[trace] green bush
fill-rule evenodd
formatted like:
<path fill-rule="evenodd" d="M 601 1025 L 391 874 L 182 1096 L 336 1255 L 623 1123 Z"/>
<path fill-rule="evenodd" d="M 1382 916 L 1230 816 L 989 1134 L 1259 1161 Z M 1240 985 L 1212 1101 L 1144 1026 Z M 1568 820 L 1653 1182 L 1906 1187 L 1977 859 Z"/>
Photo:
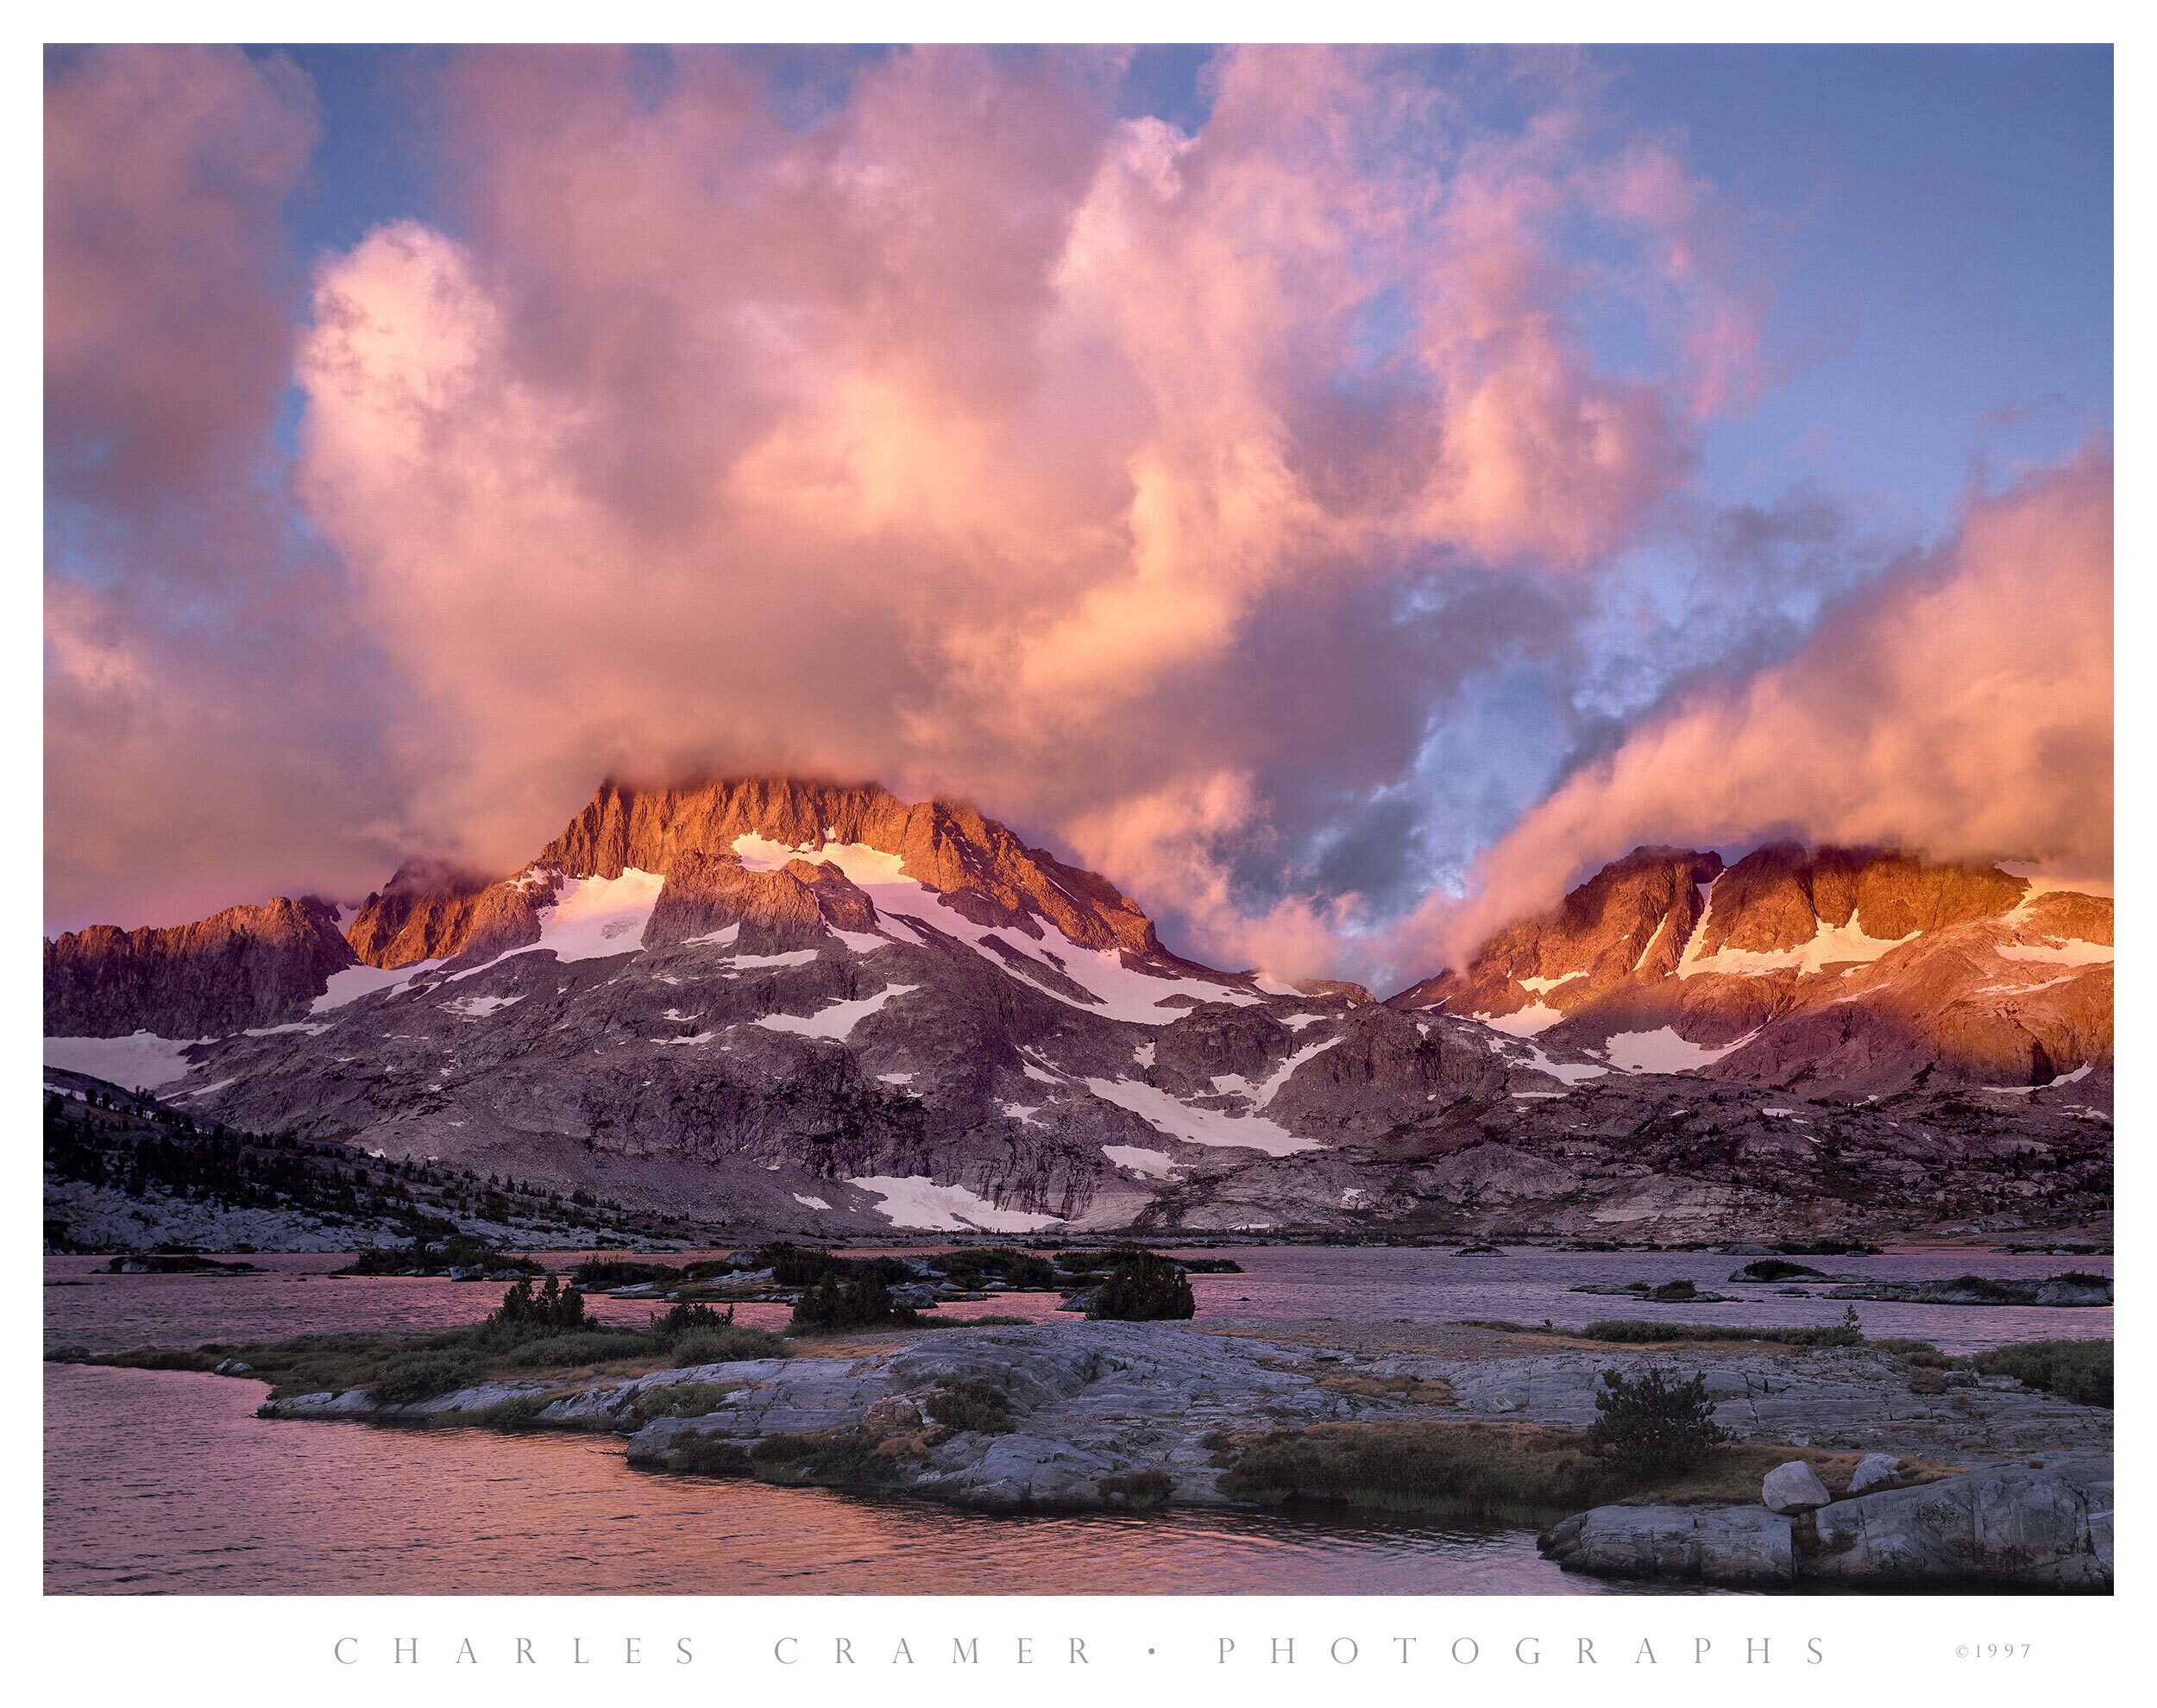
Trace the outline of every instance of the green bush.
<path fill-rule="evenodd" d="M 2053 1341 L 2028 1342 L 1977 1353 L 1971 1361 L 1980 1373 L 2011 1376 L 2027 1386 L 2053 1393 L 2078 1403 L 2110 1408 L 2114 1402 L 2114 1348 L 2111 1341 Z"/>
<path fill-rule="evenodd" d="M 1165 1505 L 1174 1494 L 1173 1480 L 1160 1470 L 1150 1469 L 1100 1479 L 1097 1488 L 1104 1500 L 1136 1510 L 1146 1510 Z"/>
<path fill-rule="evenodd" d="M 555 1396 L 547 1393 L 517 1396 L 497 1403 L 472 1416 L 470 1421 L 489 1427 L 503 1429 L 518 1429 L 530 1427 Z"/>
<path fill-rule="evenodd" d="M 809 1287 L 837 1275 L 846 1265 L 827 1250 L 798 1246 L 790 1242 L 780 1241 L 760 1246 L 737 1256 L 737 1261 L 745 1261 L 751 1270 L 770 1268 L 776 1285 Z"/>
<path fill-rule="evenodd" d="M 482 1374 L 479 1361 L 469 1354 L 445 1349 L 419 1348 L 392 1353 L 369 1387 L 372 1398 L 379 1404 L 406 1404 L 430 1399 L 478 1383 Z"/>
<path fill-rule="evenodd" d="M 651 1283 L 671 1286 L 683 1279 L 685 1272 L 666 1265 L 613 1259 L 588 1259 L 578 1264 L 571 1272 L 571 1284 L 589 1292 Z"/>
<path fill-rule="evenodd" d="M 569 1367 L 622 1359 L 650 1356 L 663 1350 L 663 1344 L 651 1336 L 632 1329 L 607 1328 L 595 1325 L 578 1331 L 539 1336 L 519 1342 L 502 1354 L 510 1364 L 526 1368 Z"/>
<path fill-rule="evenodd" d="M 850 1328 L 909 1325 L 917 1319 L 912 1309 L 894 1305 L 886 1282 L 876 1269 L 864 1266 L 841 1276 L 827 1275 L 804 1294 L 795 1307 L 790 1324 L 792 1333 L 814 1333 Z"/>
<path fill-rule="evenodd" d="M 1888 1353 L 1916 1367 L 1940 1370 L 1960 1366 L 1967 1361 L 1943 1353 L 1933 1343 L 1910 1338 L 1886 1337 L 1866 1341 L 1867 1347 Z"/>
<path fill-rule="evenodd" d="M 1190 1319 L 1195 1315 L 1195 1300 L 1188 1279 L 1176 1263 L 1149 1252 L 1135 1249 L 1117 1253 L 1116 1265 L 1086 1310 L 1087 1317 L 1098 1320 L 1139 1321 Z"/>
<path fill-rule="evenodd" d="M 716 1435 L 682 1432 L 670 1447 L 663 1462 L 668 1470 L 690 1474 L 714 1476 L 737 1476 L 748 1474 L 752 1470 L 747 1449 L 738 1442 Z"/>
<path fill-rule="evenodd" d="M 676 1303 L 664 1312 L 653 1315 L 647 1322 L 650 1334 L 669 1341 L 693 1332 L 724 1329 L 733 1325 L 734 1319 L 733 1306 L 720 1311 L 708 1305 Z"/>
<path fill-rule="evenodd" d="M 786 1483 L 810 1483 L 829 1485 L 888 1485 L 898 1480 L 901 1461 L 896 1455 L 877 1453 L 877 1441 L 862 1430 L 848 1429 L 814 1435 L 778 1435 L 761 1437 L 748 1449 L 749 1469 L 761 1479 Z"/>
<path fill-rule="evenodd" d="M 416 1270 L 424 1272 L 439 1272 L 452 1268 L 472 1268 L 494 1272 L 507 1270 L 534 1276 L 542 1272 L 542 1265 L 530 1259 L 505 1253 L 479 1238 L 452 1232 L 437 1241 L 420 1234 L 404 1246 L 370 1249 L 357 1253 L 348 1265 L 335 1273 L 349 1276 L 393 1276 Z"/>
<path fill-rule="evenodd" d="M 1598 1416 L 1588 1431 L 1587 1444 L 1590 1454 L 1614 1464 L 1624 1474 L 1643 1479 L 1663 1477 L 1687 1470 L 1707 1458 L 1730 1435 L 1712 1421 L 1713 1405 L 1707 1397 L 1704 1374 L 1680 1381 L 1669 1378 L 1661 1370 L 1651 1370 L 1636 1378 L 1627 1378 L 1616 1370 L 1606 1370 L 1595 1401 Z"/>
<path fill-rule="evenodd" d="M 507 1290 L 499 1308 L 486 1319 L 484 1326 L 505 1340 L 528 1338 L 535 1334 L 575 1331 L 587 1327 L 584 1297 L 574 1285 L 564 1290 L 557 1278 L 550 1275 L 536 1292 L 529 1278 L 519 1280 Z"/>
<path fill-rule="evenodd" d="M 1016 1428 L 1008 1395 L 992 1382 L 983 1378 L 965 1378 L 940 1388 L 930 1396 L 927 1407 L 931 1421 L 957 1432 L 1011 1433 Z"/>
<path fill-rule="evenodd" d="M 737 1362 L 786 1356 L 789 1349 L 781 1336 L 753 1328 L 728 1324 L 717 1328 L 695 1330 L 671 1340 L 667 1355 L 674 1367 Z"/>
<path fill-rule="evenodd" d="M 1057 1284 L 1055 1269 L 1047 1259 L 1007 1247 L 962 1249 L 938 1253 L 927 1259 L 928 1267 L 971 1290 L 979 1290 L 988 1280 L 1000 1280 L 1020 1290 L 1052 1291 Z"/>
<path fill-rule="evenodd" d="M 1824 1279 L 1823 1272 L 1809 1265 L 1779 1259 L 1766 1259 L 1746 1264 L 1730 1278 L 1734 1281 L 1768 1283 L 1786 1279 L 1802 1278 Z"/>
<path fill-rule="evenodd" d="M 722 1385 L 698 1382 L 641 1389 L 633 1403 L 634 1416 L 627 1421 L 638 1424 L 660 1417 L 689 1418 L 705 1416 L 713 1410 L 729 1389 Z"/>

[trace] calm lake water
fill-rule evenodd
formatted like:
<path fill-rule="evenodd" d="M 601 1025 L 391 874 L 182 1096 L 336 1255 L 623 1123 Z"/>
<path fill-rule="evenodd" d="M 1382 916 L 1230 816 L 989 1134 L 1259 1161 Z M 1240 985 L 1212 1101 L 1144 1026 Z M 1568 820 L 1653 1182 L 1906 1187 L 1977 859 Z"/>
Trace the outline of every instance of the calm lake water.
<path fill-rule="evenodd" d="M 1549 1567 L 1525 1532 L 1381 1521 L 1339 1523 L 1244 1513 L 986 1517 L 909 1503 L 632 1471 L 607 1438 L 263 1422 L 252 1415 L 265 1390 L 251 1382 L 183 1373 L 46 1366 L 46 1589 L 55 1593 L 1087 1593 L 1595 1594 L 1607 1586 Z M 1431 1322 L 1487 1318 L 1575 1326 L 1613 1314 L 1767 1324 L 1834 1322 L 1845 1305 L 1747 1288 L 1741 1305 L 1659 1307 L 1568 1291 L 1580 1282 L 1676 1279 L 1717 1286 L 1745 1259 L 1699 1255 L 1514 1253 L 1485 1259 L 1400 1248 L 1247 1247 L 1230 1252 L 1246 1273 L 1194 1278 L 1201 1316 Z M 102 1259 L 47 1259 L 46 1341 L 102 1349 L 362 1329 L 422 1330 L 475 1322 L 499 1296 L 486 1284 L 328 1278 L 342 1257 L 257 1256 L 264 1274 L 226 1278 L 102 1276 Z M 1956 1352 L 2034 1338 L 2110 1335 L 2111 1310 L 1859 1305 L 1867 1334 L 1923 1337 Z M 1819 1267 L 1890 1280 L 2110 1270 L 2110 1260 L 1931 1253 L 1819 1260 Z M 1053 1296 L 1003 1296 L 946 1312 L 1053 1317 Z M 654 1308 L 648 1301 L 594 1299 L 602 1319 L 637 1323 Z M 748 1306 L 741 1319 L 777 1326 L 784 1306 Z"/>

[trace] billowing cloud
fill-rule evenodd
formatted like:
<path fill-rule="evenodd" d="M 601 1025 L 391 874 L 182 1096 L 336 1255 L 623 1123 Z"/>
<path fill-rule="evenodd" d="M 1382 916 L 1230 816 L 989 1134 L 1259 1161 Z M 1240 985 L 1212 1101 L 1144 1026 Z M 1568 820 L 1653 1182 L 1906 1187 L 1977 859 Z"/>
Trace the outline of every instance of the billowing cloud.
<path fill-rule="evenodd" d="M 1666 137 L 1615 124 L 1577 60 L 1255 48 L 1215 55 L 1180 120 L 1127 113 L 1126 55 L 1096 51 L 758 53 L 474 49 L 394 80 L 428 144 L 429 203 L 326 254 L 296 255 L 284 212 L 319 131 L 307 78 L 280 58 L 222 50 L 88 50 L 48 72 L 48 918 L 171 919 L 276 889 L 354 894 L 412 850 L 506 870 L 549 837 L 600 778 L 779 767 L 959 794 L 1127 886 L 1188 951 L 1289 975 L 1413 976 L 1474 920 L 1545 900 L 1576 867 L 1648 836 L 1711 839 L 1771 828 L 2038 851 L 2040 750 L 2082 764 L 2062 706 L 2034 706 L 1986 817 L 1955 804 L 1983 773 L 1889 791 L 1909 741 L 1952 738 L 1927 622 L 1987 620 L 1940 604 L 2006 523 L 1979 505 L 1958 546 L 1888 575 L 1839 499 L 1807 491 L 1738 506 L 1707 496 L 1703 437 L 1767 386 L 1772 242 Z M 2052 614 L 2058 664 L 2087 674 L 2104 650 L 2086 613 Z M 1831 713 L 1921 702 L 1905 737 Z M 1478 899 L 1413 910 L 1435 883 L 1466 876 Z"/>
<path fill-rule="evenodd" d="M 232 462 L 252 455 L 269 426 L 285 383 L 291 331 L 280 290 L 280 209 L 301 175 L 320 132 L 311 82 L 281 54 L 257 60 L 232 47 L 125 47 L 91 51 L 57 69 L 45 90 L 45 305 L 46 422 L 48 480 L 60 498 L 103 501 L 122 513 L 139 516 L 149 500 L 197 500 L 230 476 Z"/>
<path fill-rule="evenodd" d="M 379 656 L 348 602 L 339 566 L 297 521 L 283 491 L 275 424 L 285 402 L 305 272 L 290 261 L 280 210 L 302 182 L 320 130 L 311 83 L 287 58 L 224 48 L 120 47 L 62 53 L 49 67 L 46 91 L 46 398 L 48 554 L 45 592 L 46 907 L 51 920 L 177 923 L 233 903 L 317 884 L 348 894 L 378 877 L 404 841 L 398 782 L 378 753 Z"/>
<path fill-rule="evenodd" d="M 1465 906 L 1434 899 L 1407 937 L 1425 943 L 1429 965 L 1457 960 L 1494 928 L 1552 901 L 1585 872 L 1640 844 L 1743 847 L 1784 835 L 1814 843 L 1910 847 L 1938 858 L 2051 862 L 2081 873 L 2110 873 L 2113 841 L 2113 484 L 2110 455 L 2091 446 L 2066 468 L 2030 476 L 2003 494 L 1972 503 L 1951 542 L 1839 603 L 1795 656 L 1744 679 L 1705 685 L 1633 730 L 1614 752 L 1575 774 L 1482 856 L 1476 894 Z"/>
<path fill-rule="evenodd" d="M 1226 788 L 1258 819 L 1270 813 L 1277 772 L 1333 766 L 1366 794 L 1412 767 L 1431 706 L 1494 642 L 1457 622 L 1434 633 L 1412 606 L 1431 577 L 1499 572 L 1529 584 L 1579 577 L 1654 516 L 1689 470 L 1697 385 L 1603 372 L 1575 312 L 1588 280 L 1561 259 L 1560 227 L 1609 215 L 1611 243 L 1651 312 L 1715 293 L 1697 254 L 1706 192 L 1613 195 L 1663 155 L 1638 142 L 1606 160 L 1560 111 L 1519 135 L 1481 130 L 1388 60 L 1353 53 L 1231 53 L 1216 63 L 1203 127 L 1115 116 L 1112 59 L 928 52 L 859 69 L 821 123 L 789 130 L 733 60 L 686 61 L 657 92 L 618 59 L 487 54 L 454 72 L 465 229 L 391 225 L 323 267 L 298 370 L 307 396 L 301 492 L 351 570 L 412 699 L 403 734 L 420 819 L 481 860 L 512 860 L 602 771 L 789 764 L 956 789 L 1101 857 L 1099 827 L 1143 801 Z M 1360 726 L 1269 719 L 1249 677 L 1262 662 L 1369 705 L 1369 670 L 1398 690 Z M 1285 656 L 1274 639 L 1299 623 L 1332 630 L 1330 646 Z M 1398 633 L 1425 638 L 1418 659 L 1393 661 Z"/>

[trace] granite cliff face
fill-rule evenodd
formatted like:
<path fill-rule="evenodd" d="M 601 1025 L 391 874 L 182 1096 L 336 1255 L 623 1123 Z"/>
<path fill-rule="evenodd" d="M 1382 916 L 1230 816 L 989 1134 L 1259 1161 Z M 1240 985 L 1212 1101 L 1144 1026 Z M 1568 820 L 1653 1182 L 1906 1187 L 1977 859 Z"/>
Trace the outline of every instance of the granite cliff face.
<path fill-rule="evenodd" d="M 198 1038 L 277 1024 L 304 1010 L 332 975 L 355 964 L 355 957 L 339 928 L 336 909 L 314 897 L 230 908 L 191 926 L 124 931 L 101 926 L 65 934 L 44 944 L 45 1033 L 49 1037 L 107 1037 L 145 1030 L 168 1038 Z"/>
<path fill-rule="evenodd" d="M 1131 900 L 957 802 L 904 803 L 879 788 L 757 777 L 658 790 L 607 784 L 527 868 L 499 880 L 410 864 L 356 912 L 347 944 L 319 903 L 241 909 L 178 933 L 79 933 L 47 947 L 48 1032 L 75 1040 L 48 1060 L 129 1081 L 230 1122 L 605 1191 L 741 1227 L 832 1234 L 884 1228 L 1545 1231 L 1600 1237 L 1791 1237 L 1919 1224 L 1990 1229 L 2099 1221 L 2110 1211 L 2110 902 L 2009 876 L 1835 851 L 1763 850 L 1727 869 L 1714 853 L 1643 849 L 1448 974 L 1381 1004 L 1349 983 L 1286 984 L 1176 957 Z M 85 1033 L 127 1046 L 123 1056 L 83 1058 Z"/>
<path fill-rule="evenodd" d="M 1719 1078 L 1852 1100 L 1933 1082 L 2028 1089 L 2110 1063 L 2112 1019 L 2112 901 L 1997 870 L 1934 865 L 1895 852 L 1774 845 L 1726 866 L 1714 852 L 1644 848 L 1605 868 L 1549 914 L 1500 932 L 1461 970 L 1427 979 L 1390 1000 L 1404 1011 L 1460 1015 L 1637 1071 L 1711 1071 Z"/>

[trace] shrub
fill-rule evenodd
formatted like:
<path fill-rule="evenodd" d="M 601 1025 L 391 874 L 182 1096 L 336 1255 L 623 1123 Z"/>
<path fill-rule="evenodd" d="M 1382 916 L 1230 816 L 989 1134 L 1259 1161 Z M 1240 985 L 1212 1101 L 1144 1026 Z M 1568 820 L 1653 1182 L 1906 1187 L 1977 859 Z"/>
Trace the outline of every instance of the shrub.
<path fill-rule="evenodd" d="M 689 1418 L 705 1416 L 713 1410 L 729 1389 L 722 1385 L 706 1383 L 684 1383 L 640 1390 L 632 1407 L 634 1416 L 626 1421 L 638 1424 L 660 1417 Z"/>
<path fill-rule="evenodd" d="M 1598 1416 L 1587 1433 L 1588 1453 L 1617 1466 L 1623 1473 L 1644 1479 L 1677 1473 L 1703 1461 L 1730 1434 L 1714 1422 L 1703 1374 L 1681 1381 L 1668 1378 L 1661 1370 L 1651 1370 L 1637 1378 L 1627 1378 L 1616 1370 L 1606 1370 L 1595 1401 Z"/>
<path fill-rule="evenodd" d="M 588 1259 L 578 1264 L 571 1272 L 572 1284 L 591 1292 L 650 1283 L 673 1285 L 683 1279 L 683 1271 L 666 1265 L 613 1259 Z"/>
<path fill-rule="evenodd" d="M 669 1342 L 691 1332 L 720 1330 L 733 1326 L 734 1316 L 733 1307 L 720 1310 L 707 1305 L 676 1303 L 663 1313 L 656 1314 L 649 1319 L 649 1333 Z"/>
<path fill-rule="evenodd" d="M 1779 1259 L 1767 1259 L 1748 1263 L 1731 1277 L 1732 1281 L 1765 1283 L 1801 1278 L 1818 1279 L 1826 1278 L 1821 1272 L 1809 1265 Z"/>
<path fill-rule="evenodd" d="M 887 1485 L 898 1480 L 901 1462 L 896 1454 L 877 1452 L 877 1441 L 859 1429 L 842 1429 L 814 1435 L 776 1435 L 759 1438 L 748 1450 L 749 1467 L 753 1474 L 767 1481 L 840 1485 Z"/>
<path fill-rule="evenodd" d="M 927 1409 L 932 1421 L 956 1432 L 1010 1433 L 1016 1429 L 1008 1395 L 993 1383 L 983 1378 L 963 1378 L 935 1391 L 928 1398 Z"/>
<path fill-rule="evenodd" d="M 1976 1354 L 1971 1362 L 1981 1373 L 2012 1376 L 2027 1386 L 2051 1392 L 2079 1403 L 2110 1408 L 2114 1402 L 2114 1351 L 2111 1341 L 2034 1341 L 1990 1349 Z"/>
<path fill-rule="evenodd" d="M 526 1368 L 565 1367 L 599 1363 L 619 1359 L 649 1356 L 663 1350 L 662 1344 L 650 1336 L 632 1329 L 609 1328 L 595 1325 L 564 1334 L 542 1334 L 521 1341 L 501 1354 L 510 1364 Z"/>
<path fill-rule="evenodd" d="M 714 1476 L 736 1476 L 748 1474 L 751 1468 L 748 1451 L 739 1443 L 720 1436 L 684 1432 L 671 1444 L 663 1462 L 668 1470 L 684 1473 Z"/>
<path fill-rule="evenodd" d="M 928 1259 L 927 1266 L 971 1290 L 978 1290 L 986 1280 L 998 1279 L 1020 1290 L 1052 1290 L 1056 1285 L 1055 1270 L 1047 1259 L 1010 1248 L 965 1248 L 940 1253 Z"/>
<path fill-rule="evenodd" d="M 1958 1366 L 1965 1361 L 1943 1353 L 1933 1343 L 1914 1339 L 1897 1337 L 1887 1337 L 1869 1341 L 1866 1344 L 1874 1349 L 1888 1353 L 1901 1359 L 1907 1364 L 1921 1368 L 1943 1370 Z"/>
<path fill-rule="evenodd" d="M 530 1278 L 519 1279 L 506 1290 L 500 1306 L 487 1318 L 484 1326 L 503 1339 L 522 1339 L 536 1334 L 578 1330 L 587 1327 L 583 1294 L 573 1285 L 564 1290 L 557 1278 L 550 1274 L 536 1293 Z"/>
<path fill-rule="evenodd" d="M 369 1386 L 372 1398 L 379 1404 L 406 1404 L 432 1398 L 477 1383 L 482 1376 L 479 1361 L 469 1354 L 444 1349 L 420 1348 L 393 1353 Z"/>
<path fill-rule="evenodd" d="M 1154 1253 L 1135 1249 L 1118 1253 L 1116 1266 L 1087 1309 L 1086 1316 L 1098 1320 L 1139 1321 L 1190 1319 L 1195 1315 L 1195 1299 L 1188 1280 L 1178 1265 Z"/>
<path fill-rule="evenodd" d="M 770 1268 L 777 1285 L 810 1287 L 835 1276 L 846 1265 L 827 1250 L 802 1247 L 783 1240 L 758 1246 L 745 1254 L 738 1254 L 738 1260 L 746 1261 L 751 1269 Z"/>
<path fill-rule="evenodd" d="M 844 1276 L 828 1275 L 804 1294 L 795 1307 L 789 1329 L 796 1333 L 910 1324 L 916 1320 L 912 1309 L 893 1305 L 887 1284 L 877 1270 L 865 1266 Z"/>
<path fill-rule="evenodd" d="M 674 1367 L 728 1363 L 786 1356 L 789 1349 L 782 1337 L 764 1330 L 730 1323 L 717 1328 L 698 1329 L 671 1340 L 667 1355 Z"/>
<path fill-rule="evenodd" d="M 472 1416 L 471 1421 L 493 1428 L 516 1429 L 530 1427 L 554 1397 L 550 1393 L 517 1396 L 497 1403 Z"/>
<path fill-rule="evenodd" d="M 1159 1470 L 1150 1469 L 1101 1479 L 1097 1484 L 1098 1491 L 1104 1500 L 1136 1510 L 1146 1510 L 1167 1504 L 1175 1491 L 1173 1479 Z"/>

